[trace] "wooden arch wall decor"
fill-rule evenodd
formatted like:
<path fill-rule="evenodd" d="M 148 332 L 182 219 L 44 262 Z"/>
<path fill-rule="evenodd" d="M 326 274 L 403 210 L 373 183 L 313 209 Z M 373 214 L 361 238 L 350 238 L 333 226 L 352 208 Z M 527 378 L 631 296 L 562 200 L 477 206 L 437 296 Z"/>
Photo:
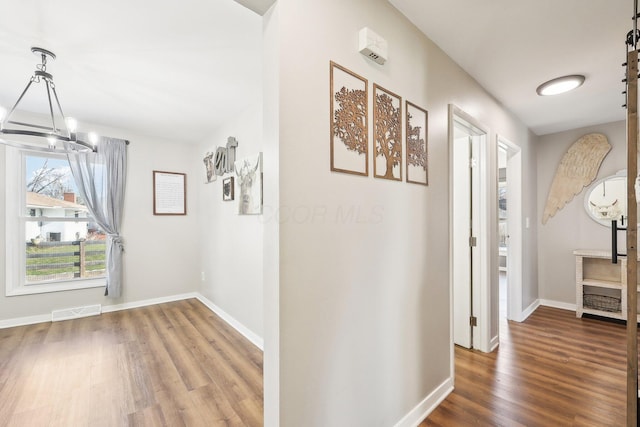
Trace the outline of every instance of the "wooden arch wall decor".
<path fill-rule="evenodd" d="M 587 186 L 594 181 L 602 162 L 612 147 L 605 136 L 597 133 L 592 133 L 579 138 L 568 150 L 564 155 L 557 169 L 550 188 L 545 208 L 543 213 L 542 224 L 544 224 Z"/>

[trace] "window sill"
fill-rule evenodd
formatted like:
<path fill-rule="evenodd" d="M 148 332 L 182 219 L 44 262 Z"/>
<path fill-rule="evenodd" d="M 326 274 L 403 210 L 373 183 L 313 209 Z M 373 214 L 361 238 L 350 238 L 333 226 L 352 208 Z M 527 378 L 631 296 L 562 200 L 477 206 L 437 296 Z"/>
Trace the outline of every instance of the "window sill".
<path fill-rule="evenodd" d="M 6 297 L 49 293 L 63 291 L 77 290 L 104 287 L 106 286 L 105 278 L 95 278 L 97 279 L 92 279 L 72 281 L 40 284 L 34 284 L 18 286 L 12 289 L 6 289 Z"/>

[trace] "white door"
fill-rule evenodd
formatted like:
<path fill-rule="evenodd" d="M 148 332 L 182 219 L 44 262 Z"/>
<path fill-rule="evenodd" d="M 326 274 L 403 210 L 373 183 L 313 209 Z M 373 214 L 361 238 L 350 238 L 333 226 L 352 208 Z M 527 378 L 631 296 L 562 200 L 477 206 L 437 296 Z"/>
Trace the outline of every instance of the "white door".
<path fill-rule="evenodd" d="M 453 107 L 450 118 L 451 170 L 451 262 L 453 337 L 453 343 L 466 348 L 477 348 L 483 351 L 488 351 L 488 331 L 490 319 L 488 297 L 489 247 L 487 205 L 487 180 L 485 176 L 487 169 L 486 142 L 487 132 L 470 117 Z"/>
<path fill-rule="evenodd" d="M 453 158 L 453 189 L 452 232 L 453 255 L 452 259 L 453 305 L 454 309 L 453 318 L 454 343 L 466 348 L 472 348 L 473 343 L 472 330 L 470 322 L 472 315 L 472 253 L 470 249 L 471 225 L 471 214 L 472 208 L 471 200 L 472 178 L 470 165 L 472 148 L 472 139 L 462 130 L 456 127 L 452 150 Z"/>

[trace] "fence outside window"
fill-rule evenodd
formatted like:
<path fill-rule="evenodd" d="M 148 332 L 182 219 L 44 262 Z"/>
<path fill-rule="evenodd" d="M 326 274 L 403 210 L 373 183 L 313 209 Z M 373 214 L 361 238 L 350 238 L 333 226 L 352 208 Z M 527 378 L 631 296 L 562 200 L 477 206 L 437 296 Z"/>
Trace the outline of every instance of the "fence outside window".
<path fill-rule="evenodd" d="M 31 284 L 49 281 L 104 277 L 106 268 L 106 242 L 102 240 L 83 240 L 74 241 L 26 243 L 26 283 Z"/>

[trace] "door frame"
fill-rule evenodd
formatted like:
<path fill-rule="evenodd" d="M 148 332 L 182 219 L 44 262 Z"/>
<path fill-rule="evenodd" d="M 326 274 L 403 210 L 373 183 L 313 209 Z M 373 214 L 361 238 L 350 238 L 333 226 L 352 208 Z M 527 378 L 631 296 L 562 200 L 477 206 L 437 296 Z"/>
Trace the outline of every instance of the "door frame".
<path fill-rule="evenodd" d="M 519 146 L 499 134 L 495 136 L 497 145 L 507 152 L 507 225 L 509 237 L 509 242 L 507 248 L 507 319 L 519 322 L 523 321 L 522 294 L 523 272 L 523 257 L 522 196 L 522 151 Z"/>
<path fill-rule="evenodd" d="M 460 123 L 477 130 L 479 135 L 484 134 L 485 138 L 480 142 L 479 155 L 476 166 L 479 170 L 479 230 L 474 234 L 478 237 L 477 255 L 480 265 L 477 283 L 473 290 L 473 313 L 478 321 L 473 330 L 473 338 L 474 348 L 484 352 L 491 352 L 491 326 L 493 317 L 491 311 L 491 279 L 493 268 L 497 280 L 498 253 L 491 250 L 497 247 L 497 231 L 492 233 L 491 229 L 497 229 L 497 152 L 495 144 L 491 143 L 489 128 L 453 104 L 449 104 L 448 136 L 449 150 L 449 211 L 453 213 L 453 147 L 455 123 Z M 453 222 L 449 219 L 449 252 L 450 260 L 449 264 L 450 290 L 450 330 L 452 370 L 454 365 L 454 353 L 453 326 L 454 322 L 453 277 Z M 491 227 L 492 217 L 495 225 Z"/>

